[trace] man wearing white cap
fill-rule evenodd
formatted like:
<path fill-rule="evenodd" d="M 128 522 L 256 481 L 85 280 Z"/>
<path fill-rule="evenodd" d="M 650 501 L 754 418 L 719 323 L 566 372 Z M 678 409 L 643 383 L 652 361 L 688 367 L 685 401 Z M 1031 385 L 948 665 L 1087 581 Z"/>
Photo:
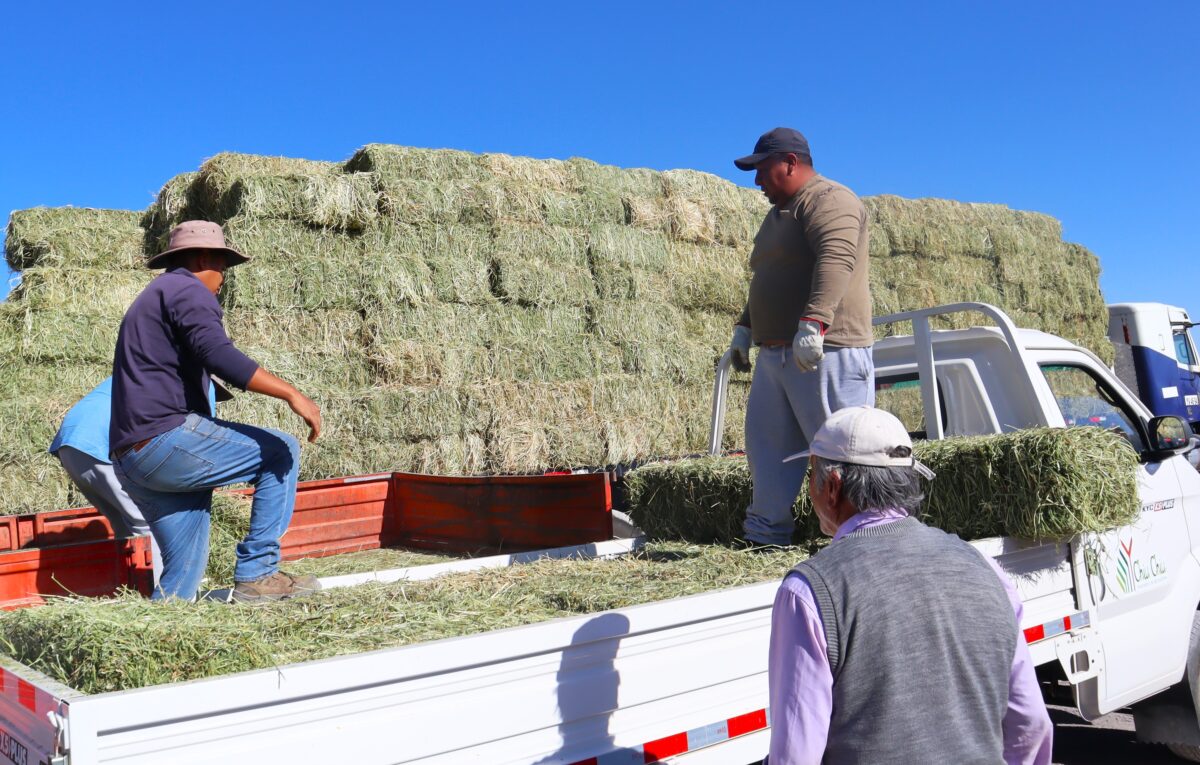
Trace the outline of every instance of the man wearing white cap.
<path fill-rule="evenodd" d="M 772 735 L 768 765 L 816 765 L 820 763 L 995 763 L 1049 765 L 1052 746 L 1052 728 L 1019 626 L 1023 608 L 1014 587 L 996 564 L 960 539 L 923 524 L 914 517 L 923 498 L 919 475 L 931 480 L 934 474 L 914 459 L 911 441 L 902 423 L 886 411 L 854 406 L 834 413 L 817 432 L 809 450 L 792 457 L 809 459 L 812 472 L 809 491 L 822 531 L 834 539 L 824 550 L 794 568 L 783 581 L 774 603 L 769 662 Z"/>

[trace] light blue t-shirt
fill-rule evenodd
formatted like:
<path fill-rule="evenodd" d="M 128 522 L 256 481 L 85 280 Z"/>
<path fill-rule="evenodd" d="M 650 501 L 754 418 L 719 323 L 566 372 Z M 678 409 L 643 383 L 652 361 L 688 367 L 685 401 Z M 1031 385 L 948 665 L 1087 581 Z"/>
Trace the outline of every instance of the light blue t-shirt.
<path fill-rule="evenodd" d="M 112 379 L 110 375 L 68 411 L 48 451 L 53 455 L 63 446 L 69 446 L 105 463 L 110 462 L 109 451 L 109 425 L 111 417 Z M 215 387 L 210 385 L 209 392 L 210 413 L 215 414 Z"/>

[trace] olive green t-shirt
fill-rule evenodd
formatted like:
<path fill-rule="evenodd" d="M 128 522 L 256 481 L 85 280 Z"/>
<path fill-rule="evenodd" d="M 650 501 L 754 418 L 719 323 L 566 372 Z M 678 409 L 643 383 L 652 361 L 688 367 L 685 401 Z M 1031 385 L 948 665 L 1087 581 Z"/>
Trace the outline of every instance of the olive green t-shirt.
<path fill-rule="evenodd" d="M 869 280 L 867 212 L 851 189 L 816 174 L 785 204 L 771 207 L 756 236 L 749 263 L 752 272 L 747 305 L 738 323 L 750 326 L 755 343 L 791 343 L 801 317 L 819 320 L 826 325 L 825 345 L 836 347 L 869 347 L 873 341 Z"/>

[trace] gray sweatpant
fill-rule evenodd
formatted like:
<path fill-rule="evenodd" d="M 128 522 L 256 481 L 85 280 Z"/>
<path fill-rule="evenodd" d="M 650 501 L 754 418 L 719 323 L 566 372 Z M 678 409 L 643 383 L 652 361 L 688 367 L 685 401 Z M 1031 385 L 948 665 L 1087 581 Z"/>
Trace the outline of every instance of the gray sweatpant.
<path fill-rule="evenodd" d="M 752 499 L 744 525 L 745 538 L 756 543 L 785 545 L 791 542 L 794 524 L 791 509 L 801 488 L 808 465 L 806 459 L 783 463 L 785 457 L 808 448 L 810 441 L 830 413 L 849 406 L 875 405 L 874 370 L 870 348 L 828 348 L 816 371 L 802 373 L 793 362 L 791 346 L 761 346 L 759 350 L 750 390 L 745 423 L 745 442 L 752 482 Z"/>
<path fill-rule="evenodd" d="M 126 492 L 114 472 L 113 466 L 86 453 L 69 446 L 62 446 L 56 453 L 64 468 L 86 499 L 109 520 L 116 538 L 146 535 L 151 535 L 153 577 L 156 588 L 162 571 L 162 557 L 157 543 L 152 536 L 149 525 L 135 502 Z"/>

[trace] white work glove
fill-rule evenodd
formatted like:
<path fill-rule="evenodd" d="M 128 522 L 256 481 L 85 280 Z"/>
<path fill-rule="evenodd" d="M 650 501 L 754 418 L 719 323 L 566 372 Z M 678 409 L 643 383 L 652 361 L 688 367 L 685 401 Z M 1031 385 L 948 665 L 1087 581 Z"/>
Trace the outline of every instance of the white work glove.
<path fill-rule="evenodd" d="M 824 356 L 823 347 L 823 337 L 820 323 L 814 320 L 806 319 L 801 319 L 792 343 L 793 355 L 796 366 L 803 372 L 814 371 Z"/>
<path fill-rule="evenodd" d="M 732 367 L 739 372 L 749 372 L 751 368 L 750 358 L 751 332 L 750 328 L 742 325 L 736 325 L 734 330 L 729 349 L 732 356 Z"/>

